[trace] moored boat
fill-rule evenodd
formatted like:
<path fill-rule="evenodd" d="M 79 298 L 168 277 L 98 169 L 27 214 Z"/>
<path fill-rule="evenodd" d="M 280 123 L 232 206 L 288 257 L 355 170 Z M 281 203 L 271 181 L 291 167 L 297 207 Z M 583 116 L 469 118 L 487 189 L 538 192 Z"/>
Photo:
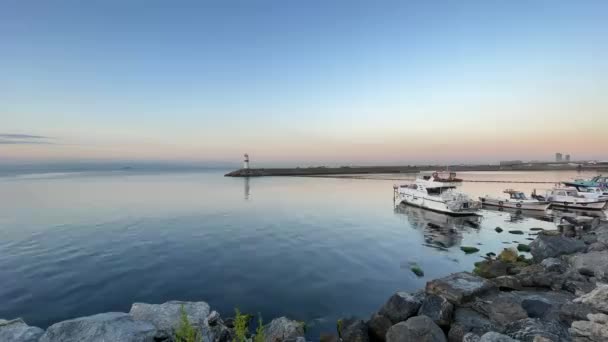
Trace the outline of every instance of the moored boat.
<path fill-rule="evenodd" d="M 565 186 L 580 187 L 587 187 L 608 188 L 608 177 L 606 176 L 599 175 L 589 179 L 576 179 L 573 181 L 566 181 L 562 182 Z"/>
<path fill-rule="evenodd" d="M 511 208 L 525 210 L 541 210 L 543 211 L 549 208 L 550 204 L 548 201 L 543 201 L 533 198 L 528 198 L 523 192 L 511 189 L 507 189 L 503 191 L 509 197 L 495 197 L 487 195 L 479 198 L 482 204 L 483 205 L 494 206 L 504 208 Z"/>
<path fill-rule="evenodd" d="M 394 193 L 395 199 L 398 204 L 403 203 L 414 206 L 451 215 L 459 216 L 474 215 L 481 207 L 480 203 L 471 199 L 466 194 L 456 191 L 456 188 L 462 184 L 462 180 L 457 178 L 455 173 L 451 173 L 445 177 L 437 172 L 424 172 L 419 175 L 413 183 L 404 185 L 394 186 Z"/>
<path fill-rule="evenodd" d="M 570 188 L 556 188 L 551 190 L 547 190 L 545 196 L 536 196 L 537 199 L 546 200 L 550 202 L 552 207 L 557 207 L 588 210 L 603 210 L 607 205 L 607 200 L 603 199 L 591 198 L 580 195 L 576 189 Z"/>

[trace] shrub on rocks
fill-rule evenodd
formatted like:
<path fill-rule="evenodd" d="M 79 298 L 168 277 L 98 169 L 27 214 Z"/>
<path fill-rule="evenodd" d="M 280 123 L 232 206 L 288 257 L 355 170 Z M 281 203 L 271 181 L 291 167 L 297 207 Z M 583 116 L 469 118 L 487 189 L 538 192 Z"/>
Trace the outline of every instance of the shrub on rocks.
<path fill-rule="evenodd" d="M 209 340 L 210 329 L 207 321 L 210 311 L 209 305 L 205 302 L 194 302 L 170 301 L 160 304 L 134 303 L 131 308 L 130 313 L 134 320 L 149 322 L 155 326 L 159 334 L 158 338 L 166 337 L 174 335 L 181 322 L 181 317 L 180 313 L 183 307 L 188 322 L 199 331 L 203 339 Z"/>

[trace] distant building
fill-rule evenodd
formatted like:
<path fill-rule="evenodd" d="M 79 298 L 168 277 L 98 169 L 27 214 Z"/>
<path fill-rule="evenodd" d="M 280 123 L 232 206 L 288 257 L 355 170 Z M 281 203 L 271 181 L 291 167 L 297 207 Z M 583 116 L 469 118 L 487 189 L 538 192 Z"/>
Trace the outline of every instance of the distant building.
<path fill-rule="evenodd" d="M 570 162 L 570 155 L 568 154 L 565 155 L 565 160 L 566 162 Z"/>
<path fill-rule="evenodd" d="M 561 162 L 562 160 L 562 154 L 560 153 L 556 153 L 555 156 L 555 161 L 557 162 Z"/>
<path fill-rule="evenodd" d="M 519 160 L 513 160 L 509 161 L 500 161 L 499 165 L 502 166 L 510 166 L 523 164 L 523 161 Z"/>

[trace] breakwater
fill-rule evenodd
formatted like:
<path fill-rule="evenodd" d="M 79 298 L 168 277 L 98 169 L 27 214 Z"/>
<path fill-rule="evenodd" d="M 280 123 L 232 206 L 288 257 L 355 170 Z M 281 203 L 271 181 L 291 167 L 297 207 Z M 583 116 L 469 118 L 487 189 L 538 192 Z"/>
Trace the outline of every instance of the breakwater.
<path fill-rule="evenodd" d="M 0 320 L 0 341 L 37 342 L 104 341 L 185 341 L 178 337 L 185 320 L 196 332 L 197 340 L 209 342 L 248 341 L 264 342 L 321 340 L 325 342 L 334 341 L 460 341 L 528 341 L 532 342 L 561 341 L 591 342 L 608 340 L 608 265 L 608 224 L 582 218 L 551 230 L 539 230 L 533 242 L 519 250 L 529 251 L 531 258 L 518 254 L 517 250 L 508 249 L 484 256 L 472 272 L 460 272 L 426 282 L 425 288 L 413 293 L 397 292 L 368 317 L 362 318 L 347 317 L 336 321 L 336 331 L 314 336 L 305 336 L 305 324 L 284 317 L 276 318 L 256 333 L 242 330 L 242 321 L 237 318 L 223 318 L 205 302 L 169 302 L 161 304 L 134 303 L 129 313 L 104 313 L 55 323 L 45 330 L 30 326 L 20 319 Z M 416 270 L 417 274 L 423 275 L 423 270 Z"/>
<path fill-rule="evenodd" d="M 524 164 L 522 165 L 505 166 L 493 165 L 447 165 L 391 166 L 359 166 L 327 167 L 307 167 L 285 168 L 251 168 L 235 170 L 224 175 L 227 177 L 252 177 L 275 176 L 306 176 L 339 175 L 376 174 L 385 174 L 416 173 L 422 171 L 450 170 L 455 172 L 470 171 L 564 171 L 568 170 L 587 171 L 597 171 L 608 170 L 608 165 L 600 164 L 595 165 L 583 164 Z"/>

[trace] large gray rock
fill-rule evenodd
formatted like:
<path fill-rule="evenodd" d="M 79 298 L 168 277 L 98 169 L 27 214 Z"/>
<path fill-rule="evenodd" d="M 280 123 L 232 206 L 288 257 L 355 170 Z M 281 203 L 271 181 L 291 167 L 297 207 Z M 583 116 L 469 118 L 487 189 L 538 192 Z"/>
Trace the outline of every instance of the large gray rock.
<path fill-rule="evenodd" d="M 418 315 L 424 315 L 430 318 L 438 325 L 444 327 L 449 327 L 450 323 L 451 323 L 454 309 L 454 305 L 447 300 L 443 297 L 435 295 L 428 295 L 424 300 L 418 312 Z"/>
<path fill-rule="evenodd" d="M 27 325 L 22 319 L 16 319 L 12 320 L 0 320 L 0 341 L 25 342 L 37 342 L 44 333 L 44 331 L 40 328 Z"/>
<path fill-rule="evenodd" d="M 429 317 L 423 316 L 416 316 L 418 317 L 413 317 L 404 322 L 401 322 L 392 326 L 388 331 L 386 337 L 386 342 L 401 342 L 405 341 L 428 342 L 447 342 L 446 338 L 442 330 Z"/>
<path fill-rule="evenodd" d="M 572 254 L 586 250 L 586 246 L 583 241 L 571 238 L 565 237 L 560 234 L 550 234 L 542 231 L 533 242 L 529 245 L 531 254 L 532 254 L 535 261 L 539 262 L 546 258 L 557 257 L 567 254 Z"/>
<path fill-rule="evenodd" d="M 570 325 L 573 321 L 585 320 L 587 319 L 587 315 L 593 313 L 597 313 L 598 311 L 590 305 L 581 303 L 574 303 L 570 302 L 565 304 L 560 307 L 559 312 L 559 319 L 567 325 Z"/>
<path fill-rule="evenodd" d="M 582 274 L 590 276 L 594 276 L 601 281 L 608 281 L 608 252 L 602 251 L 592 251 L 592 252 L 581 254 L 576 254 L 568 257 L 568 261 L 573 269 Z"/>
<path fill-rule="evenodd" d="M 40 340 L 40 342 L 80 342 L 84 341 L 91 342 L 124 341 L 135 342 L 153 342 L 156 335 L 157 331 L 153 324 L 148 322 L 134 320 L 128 313 L 109 312 L 65 321 L 54 324 L 48 328 Z"/>
<path fill-rule="evenodd" d="M 523 287 L 548 288 L 558 290 L 562 288 L 564 280 L 564 274 L 557 272 L 547 272 L 544 267 L 539 264 L 534 264 L 524 268 L 515 276 Z"/>
<path fill-rule="evenodd" d="M 369 337 L 368 327 L 361 319 L 343 319 L 340 334 L 340 336 L 344 342 L 369 342 Z"/>
<path fill-rule="evenodd" d="M 470 333 L 466 333 L 462 339 L 462 342 L 479 342 L 480 338 L 480 336 L 476 334 L 472 333 L 468 332 Z"/>
<path fill-rule="evenodd" d="M 386 334 L 388 330 L 392 325 L 392 323 L 389 319 L 382 315 L 378 314 L 374 314 L 371 318 L 367 324 L 368 326 L 370 339 L 374 342 L 384 342 L 386 338 Z"/>
<path fill-rule="evenodd" d="M 448 335 L 449 342 L 461 342 L 467 333 L 472 333 L 480 336 L 487 332 L 499 329 L 485 316 L 470 308 L 458 308 L 458 306 L 454 312 L 454 317 Z"/>
<path fill-rule="evenodd" d="M 523 289 L 521 283 L 518 278 L 517 278 L 513 276 L 502 276 L 491 279 L 490 281 L 496 285 L 499 289 L 503 291 L 519 290 Z"/>
<path fill-rule="evenodd" d="M 599 311 L 604 313 L 608 313 L 608 284 L 598 284 L 596 288 L 591 292 L 573 300 L 574 303 L 586 304 Z"/>
<path fill-rule="evenodd" d="M 292 320 L 285 317 L 280 317 L 272 320 L 269 324 L 265 326 L 265 342 L 275 342 L 280 341 L 295 340 L 300 337 L 304 337 L 304 327 L 303 323 Z"/>
<path fill-rule="evenodd" d="M 413 316 L 416 315 L 421 305 L 424 298 L 424 294 L 419 292 L 412 294 L 404 292 L 397 292 L 389 298 L 387 302 L 379 309 L 379 314 L 386 317 L 394 324 L 404 321 Z"/>
<path fill-rule="evenodd" d="M 461 272 L 452 274 L 443 278 L 437 279 L 427 282 L 426 287 L 426 293 L 442 296 L 451 302 L 457 305 L 467 302 L 482 294 L 497 290 L 497 287 L 489 281 L 483 278 L 474 275 L 468 272 Z"/>
<path fill-rule="evenodd" d="M 569 330 L 572 337 L 576 340 L 599 342 L 603 342 L 608 341 L 608 315 L 600 313 L 598 314 L 589 314 L 586 321 L 577 321 L 573 322 L 571 327 Z"/>
<path fill-rule="evenodd" d="M 505 327 L 508 323 L 529 317 L 520 304 L 520 300 L 516 295 L 500 293 L 495 295 L 478 298 L 471 304 L 472 308 L 486 316 L 495 326 L 500 328 Z"/>
<path fill-rule="evenodd" d="M 533 342 L 536 336 L 544 337 L 554 342 L 565 342 L 571 340 L 570 335 L 566 327 L 555 320 L 543 320 L 536 318 L 527 318 L 510 323 L 506 328 L 504 332 L 506 335 L 524 342 Z"/>
<path fill-rule="evenodd" d="M 543 260 L 539 263 L 543 266 L 546 271 L 553 272 L 563 272 L 566 268 L 564 264 L 561 259 L 555 258 L 547 258 Z"/>
<path fill-rule="evenodd" d="M 189 323 L 197 329 L 205 342 L 214 339 L 211 335 L 207 319 L 210 313 L 210 306 L 205 302 L 194 302 L 170 301 L 165 303 L 161 304 L 133 303 L 129 314 L 136 320 L 150 322 L 155 326 L 158 331 L 158 338 L 166 338 L 173 335 L 180 323 L 181 317 L 181 308 L 183 307 L 186 313 Z"/>
<path fill-rule="evenodd" d="M 511 338 L 512 337 L 495 332 L 490 332 L 486 333 L 482 336 L 481 337 L 478 342 L 517 342 L 519 341 Z"/>

